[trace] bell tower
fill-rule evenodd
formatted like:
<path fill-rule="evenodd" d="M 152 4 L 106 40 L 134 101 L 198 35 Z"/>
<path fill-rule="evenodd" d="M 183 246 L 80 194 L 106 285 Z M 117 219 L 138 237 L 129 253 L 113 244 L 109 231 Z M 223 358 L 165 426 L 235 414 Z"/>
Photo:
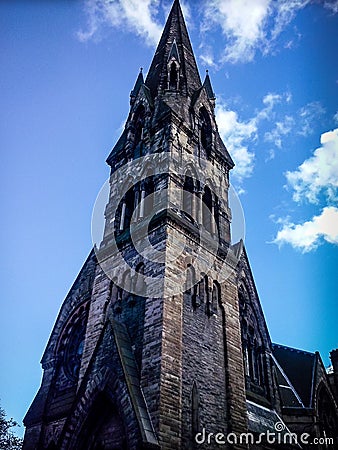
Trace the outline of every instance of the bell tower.
<path fill-rule="evenodd" d="M 238 266 L 242 253 L 242 242 L 232 247 L 230 232 L 231 213 L 228 202 L 229 174 L 234 164 L 218 132 L 214 114 L 215 98 L 209 74 L 201 81 L 179 1 L 175 0 L 146 78 L 141 69 L 130 95 L 130 111 L 122 134 L 106 160 L 110 168 L 109 199 L 105 209 L 105 224 L 102 239 L 97 242 L 63 304 L 42 359 L 44 373 L 41 386 L 25 418 L 25 449 L 173 449 L 213 448 L 207 441 L 203 444 L 195 442 L 197 434 L 202 439 L 205 429 L 214 436 L 218 433 L 243 433 L 247 431 L 246 387 L 238 288 Z M 232 448 L 246 448 L 245 444 L 237 443 Z"/>

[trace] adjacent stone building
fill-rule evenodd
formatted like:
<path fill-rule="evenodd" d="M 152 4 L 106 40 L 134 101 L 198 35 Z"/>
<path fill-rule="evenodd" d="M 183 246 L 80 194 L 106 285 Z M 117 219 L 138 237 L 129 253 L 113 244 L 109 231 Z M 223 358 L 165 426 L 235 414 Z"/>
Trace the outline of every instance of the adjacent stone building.
<path fill-rule="evenodd" d="M 179 2 L 175 0 L 145 81 L 141 70 L 130 96 L 130 111 L 123 133 L 106 161 L 111 168 L 109 200 L 105 210 L 105 226 L 102 240 L 90 253 L 62 306 L 42 359 L 43 377 L 41 386 L 24 420 L 26 428 L 24 450 L 43 449 L 138 449 L 253 448 L 338 448 L 323 442 L 310 445 L 314 438 L 337 437 L 338 349 L 332 352 L 333 371 L 327 374 L 319 355 L 272 344 L 243 242 L 231 245 L 229 196 L 229 173 L 234 164 L 218 132 L 214 114 L 215 98 L 209 76 L 201 81 Z M 309 435 L 308 441 L 296 444 L 283 439 L 292 432 Z M 268 433 L 275 433 L 279 441 L 267 440 Z"/>

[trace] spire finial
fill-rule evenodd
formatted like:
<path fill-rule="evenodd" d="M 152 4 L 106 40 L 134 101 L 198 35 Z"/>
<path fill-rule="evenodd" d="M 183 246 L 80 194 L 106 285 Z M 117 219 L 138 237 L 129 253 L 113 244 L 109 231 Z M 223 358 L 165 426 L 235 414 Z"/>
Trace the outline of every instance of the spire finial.
<path fill-rule="evenodd" d="M 139 73 L 133 89 L 132 90 L 130 95 L 131 99 L 131 103 L 134 101 L 140 88 L 144 83 L 143 75 L 142 70 L 143 72 L 143 67 L 140 67 L 140 71 Z"/>
<path fill-rule="evenodd" d="M 206 69 L 206 74 L 205 79 L 203 85 L 205 88 L 208 95 L 209 99 L 213 100 L 215 99 L 215 95 L 212 88 L 210 79 L 209 75 L 209 71 L 210 70 Z"/>

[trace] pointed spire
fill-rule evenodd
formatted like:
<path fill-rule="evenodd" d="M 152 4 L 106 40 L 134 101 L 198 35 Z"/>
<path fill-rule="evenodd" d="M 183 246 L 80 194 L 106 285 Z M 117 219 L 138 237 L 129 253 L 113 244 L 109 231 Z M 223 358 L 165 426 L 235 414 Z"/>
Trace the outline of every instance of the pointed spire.
<path fill-rule="evenodd" d="M 216 98 L 214 93 L 212 87 L 209 75 L 209 71 L 207 69 L 206 71 L 206 76 L 204 81 L 203 86 L 205 89 L 210 100 L 215 100 L 215 98 Z"/>
<path fill-rule="evenodd" d="M 130 94 L 131 102 L 134 100 L 138 93 L 140 88 L 144 83 L 143 72 L 143 68 L 141 67 L 136 81 L 134 87 L 131 92 Z"/>
<path fill-rule="evenodd" d="M 190 40 L 179 1 L 175 0 L 172 7 L 155 54 L 150 67 L 145 83 L 149 88 L 154 98 L 158 92 L 164 91 L 167 87 L 168 67 L 168 59 L 177 52 L 178 60 L 180 63 L 180 88 L 181 92 L 191 95 L 193 91 L 201 88 L 201 82 Z"/>

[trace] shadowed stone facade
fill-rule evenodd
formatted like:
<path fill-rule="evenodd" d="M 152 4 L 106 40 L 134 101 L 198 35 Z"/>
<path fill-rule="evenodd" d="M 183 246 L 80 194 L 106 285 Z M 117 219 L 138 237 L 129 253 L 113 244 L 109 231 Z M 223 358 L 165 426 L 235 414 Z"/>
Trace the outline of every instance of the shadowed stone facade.
<path fill-rule="evenodd" d="M 229 173 L 234 164 L 218 132 L 214 111 L 215 99 L 208 73 L 202 84 L 179 3 L 175 0 L 145 82 L 141 70 L 130 96 L 130 111 L 123 133 L 106 161 L 111 169 L 108 203 L 105 210 L 105 225 L 102 241 L 92 250 L 62 306 L 42 359 L 43 377 L 41 386 L 24 420 L 26 429 L 24 450 L 43 449 L 210 449 L 223 447 L 231 449 L 296 448 L 296 445 L 240 440 L 239 436 L 249 432 L 257 438 L 260 433 L 275 432 L 276 423 L 282 424 L 282 432 L 310 433 L 311 437 L 337 437 L 338 351 L 332 351 L 334 374 L 327 375 L 319 355 L 272 344 L 243 243 L 231 244 L 229 194 Z M 210 437 L 201 442 L 205 431 Z M 233 436 L 232 440 L 226 443 L 225 436 Z M 319 443 L 315 448 L 329 448 Z M 301 444 L 303 449 L 315 447 Z"/>

